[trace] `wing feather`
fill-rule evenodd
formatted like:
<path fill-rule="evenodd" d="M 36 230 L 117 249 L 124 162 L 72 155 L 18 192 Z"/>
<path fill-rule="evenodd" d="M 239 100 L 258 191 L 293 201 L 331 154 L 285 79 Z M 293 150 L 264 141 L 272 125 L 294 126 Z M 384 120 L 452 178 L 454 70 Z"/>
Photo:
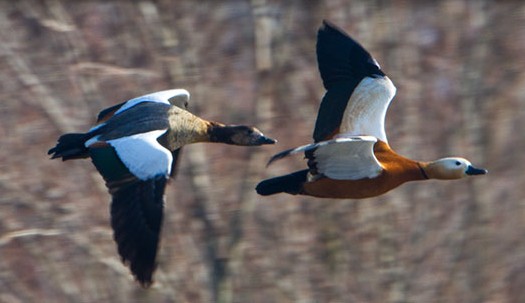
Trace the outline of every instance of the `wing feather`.
<path fill-rule="evenodd" d="M 108 186 L 112 192 L 111 215 L 111 223 L 114 233 L 114 239 L 117 244 L 118 252 L 123 262 L 129 266 L 132 273 L 141 284 L 146 287 L 150 285 L 153 281 L 153 273 L 157 267 L 156 257 L 160 239 L 160 235 L 163 218 L 163 214 L 164 202 L 163 195 L 167 180 L 166 176 L 158 176 L 156 178 L 144 181 L 136 179 L 123 184 L 115 185 L 108 181 Z"/>
<path fill-rule="evenodd" d="M 367 135 L 374 136 L 385 141 L 384 120 L 387 108 L 395 93 L 395 88 L 391 81 L 384 74 L 376 60 L 356 41 L 339 28 L 325 20 L 318 32 L 316 51 L 320 74 L 327 91 L 322 100 L 317 118 L 313 136 L 315 142 L 328 140 L 340 133 L 354 136 Z"/>
<path fill-rule="evenodd" d="M 317 172 L 332 179 L 339 180 L 355 180 L 367 178 L 373 178 L 380 174 L 383 169 L 373 152 L 373 147 L 377 140 L 375 137 L 355 137 L 353 138 L 341 138 L 330 141 L 330 144 L 323 145 L 316 149 L 313 154 Z"/>
<path fill-rule="evenodd" d="M 190 95 L 188 91 L 184 89 L 172 89 L 168 90 L 160 91 L 137 97 L 102 110 L 97 116 L 97 124 L 92 130 L 101 126 L 105 122 L 115 115 L 119 114 L 124 111 L 140 103 L 145 102 L 154 102 L 166 104 L 176 106 L 186 110 L 190 99 Z"/>
<path fill-rule="evenodd" d="M 93 162 L 105 180 L 112 198 L 111 209 L 111 222 L 114 233 L 114 239 L 117 244 L 119 254 L 125 264 L 128 264 L 132 273 L 143 286 L 148 287 L 152 282 L 152 276 L 156 266 L 156 256 L 159 243 L 163 214 L 163 201 L 164 190 L 171 170 L 173 158 L 171 152 L 164 148 L 157 140 L 167 130 L 155 130 L 146 133 L 142 133 L 107 141 L 103 144 L 94 144 L 89 146 L 89 151 Z"/>
<path fill-rule="evenodd" d="M 387 143 L 387 138 L 384 125 L 387 109 L 391 101 L 395 94 L 396 88 L 387 76 L 375 78 L 365 77 L 354 90 L 344 111 L 339 130 L 339 134 L 343 136 L 360 136 L 362 135 L 373 136 Z"/>
<path fill-rule="evenodd" d="M 301 146 L 296 148 L 287 150 L 273 156 L 269 161 L 268 165 L 275 161 L 291 155 L 304 152 L 308 155 L 311 171 L 315 171 L 316 174 L 321 174 L 332 179 L 343 180 L 356 180 L 366 178 L 373 178 L 381 173 L 382 167 L 373 152 L 373 146 L 377 142 L 377 138 L 369 136 L 355 136 L 335 139 Z"/>
<path fill-rule="evenodd" d="M 145 95 L 129 100 L 121 107 L 115 112 L 115 116 L 116 115 L 140 103 L 145 102 L 157 102 L 161 103 L 174 105 L 185 109 L 190 97 L 189 92 L 183 89 L 173 89 L 171 90 L 160 91 Z M 170 103 L 172 99 L 174 104 Z"/>
<path fill-rule="evenodd" d="M 166 176 L 170 174 L 173 158 L 171 152 L 162 146 L 156 139 L 166 132 L 165 130 L 157 130 L 143 133 L 106 141 L 110 145 L 115 148 L 116 152 L 121 160 L 134 176 L 141 180 L 146 180 L 154 178 L 159 175 Z"/>

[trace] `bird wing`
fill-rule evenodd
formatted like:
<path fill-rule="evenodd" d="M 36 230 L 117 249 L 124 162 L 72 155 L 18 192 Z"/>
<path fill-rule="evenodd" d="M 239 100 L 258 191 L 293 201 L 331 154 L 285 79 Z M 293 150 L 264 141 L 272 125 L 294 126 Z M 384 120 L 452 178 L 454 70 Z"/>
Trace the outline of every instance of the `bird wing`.
<path fill-rule="evenodd" d="M 294 154 L 305 152 L 309 160 L 310 169 L 317 174 L 321 174 L 329 178 L 339 180 L 356 180 L 366 178 L 373 178 L 379 175 L 383 169 L 381 165 L 375 156 L 373 150 L 374 145 L 377 141 L 377 138 L 369 136 L 356 136 L 352 137 L 339 138 L 306 145 L 284 151 L 272 157 L 268 164 L 270 164 L 275 161 Z"/>
<path fill-rule="evenodd" d="M 325 20 L 318 32 L 316 49 L 318 65 L 323 84 L 327 91 L 323 97 L 318 114 L 313 135 L 314 141 L 318 142 L 330 139 L 335 135 L 341 133 L 348 135 L 368 135 L 376 137 L 386 142 L 386 135 L 384 129 L 384 120 L 387 108 L 396 91 L 395 87 L 388 77 L 382 72 L 378 63 L 360 44 L 349 36 L 342 30 Z"/>
<path fill-rule="evenodd" d="M 155 102 L 142 102 L 137 104 L 123 112 L 114 115 L 108 120 L 90 129 L 87 134 L 90 139 L 86 141 L 85 146 L 87 147 L 95 142 L 100 141 L 104 142 L 109 140 L 127 137 L 138 134 L 156 130 L 165 130 L 169 128 L 169 116 L 168 111 L 172 106 L 167 104 Z"/>
<path fill-rule="evenodd" d="M 188 105 L 190 99 L 190 95 L 188 91 L 184 89 L 172 89 L 168 90 L 160 91 L 137 97 L 105 109 L 100 112 L 97 117 L 97 123 L 102 123 L 108 120 L 114 115 L 118 114 L 142 102 L 157 102 L 177 106 L 183 109 L 186 109 Z"/>
<path fill-rule="evenodd" d="M 157 138 L 167 130 L 156 130 L 148 132 L 111 140 L 104 142 L 98 141 L 88 147 L 91 158 L 97 169 L 104 178 L 112 198 L 111 209 L 111 222 L 119 254 L 125 264 L 129 265 L 132 273 L 142 285 L 149 286 L 152 282 L 152 276 L 156 266 L 156 256 L 160 238 L 161 225 L 163 217 L 164 191 L 171 170 L 173 158 L 171 153 L 157 142 Z"/>

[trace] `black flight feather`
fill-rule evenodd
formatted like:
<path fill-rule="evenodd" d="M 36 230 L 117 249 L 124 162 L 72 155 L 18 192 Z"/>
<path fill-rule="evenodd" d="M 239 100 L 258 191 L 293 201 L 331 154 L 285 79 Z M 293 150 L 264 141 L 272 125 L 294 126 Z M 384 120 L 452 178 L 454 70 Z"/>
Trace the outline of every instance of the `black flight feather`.
<path fill-rule="evenodd" d="M 316 48 L 318 65 L 319 71 L 325 87 L 327 91 L 323 98 L 319 109 L 313 136 L 315 142 L 327 140 L 339 129 L 347 104 L 354 90 L 364 77 L 381 77 L 385 75 L 380 69 L 379 65 L 372 57 L 358 42 L 353 39 L 342 30 L 328 21 L 324 21 L 318 32 Z"/>
<path fill-rule="evenodd" d="M 89 152 L 93 162 L 97 169 L 104 178 L 112 198 L 111 207 L 111 224 L 114 231 L 114 239 L 117 244 L 118 252 L 123 262 L 129 265 L 131 271 L 138 281 L 145 287 L 151 286 L 153 273 L 156 267 L 156 255 L 159 244 L 163 213 L 163 206 L 164 202 L 163 195 L 167 180 L 166 176 L 161 175 L 148 180 L 140 180 L 133 175 L 129 171 L 119 158 L 112 146 L 90 148 Z"/>

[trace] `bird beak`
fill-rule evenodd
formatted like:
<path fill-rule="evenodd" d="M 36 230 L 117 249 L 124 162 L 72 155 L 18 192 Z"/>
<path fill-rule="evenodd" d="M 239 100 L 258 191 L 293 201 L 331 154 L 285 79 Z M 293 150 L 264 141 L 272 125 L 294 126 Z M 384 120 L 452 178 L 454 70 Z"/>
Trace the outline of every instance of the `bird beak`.
<path fill-rule="evenodd" d="M 263 135 L 261 135 L 256 139 L 255 140 L 255 145 L 275 144 L 277 141 L 277 140 L 267 137 Z"/>
<path fill-rule="evenodd" d="M 469 165 L 465 173 L 468 175 L 483 175 L 488 173 L 487 169 L 477 168 L 471 165 Z"/>

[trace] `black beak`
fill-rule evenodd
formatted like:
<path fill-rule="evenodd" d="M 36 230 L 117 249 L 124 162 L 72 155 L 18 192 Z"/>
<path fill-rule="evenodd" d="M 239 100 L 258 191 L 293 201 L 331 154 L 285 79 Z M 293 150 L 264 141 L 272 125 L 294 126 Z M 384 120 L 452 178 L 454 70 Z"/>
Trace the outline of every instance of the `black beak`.
<path fill-rule="evenodd" d="M 277 140 L 267 137 L 263 135 L 260 135 L 259 137 L 255 139 L 255 145 L 275 144 L 277 141 Z"/>
<path fill-rule="evenodd" d="M 471 165 L 469 165 L 465 173 L 468 175 L 483 175 L 488 173 L 489 172 L 485 169 L 483 169 L 477 168 Z"/>

